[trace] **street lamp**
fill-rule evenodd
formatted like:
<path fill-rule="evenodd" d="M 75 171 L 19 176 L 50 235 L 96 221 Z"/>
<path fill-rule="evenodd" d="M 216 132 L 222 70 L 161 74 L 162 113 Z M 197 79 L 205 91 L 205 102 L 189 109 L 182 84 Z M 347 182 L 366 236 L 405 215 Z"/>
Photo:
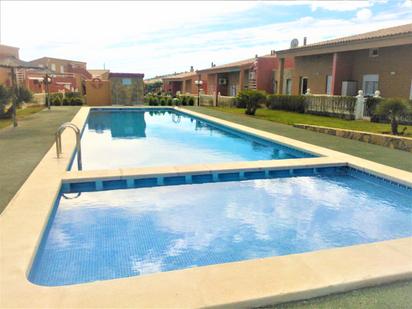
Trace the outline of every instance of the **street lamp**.
<path fill-rule="evenodd" d="M 200 106 L 200 87 L 202 86 L 203 82 L 201 79 L 201 75 L 199 73 L 198 78 L 199 79 L 195 81 L 195 85 L 197 85 L 198 95 L 197 102 L 197 106 Z"/>
<path fill-rule="evenodd" d="M 43 81 L 45 85 L 46 95 L 47 108 L 50 110 L 50 97 L 49 88 L 49 84 L 51 84 L 52 80 L 51 76 L 47 73 L 46 74 Z"/>

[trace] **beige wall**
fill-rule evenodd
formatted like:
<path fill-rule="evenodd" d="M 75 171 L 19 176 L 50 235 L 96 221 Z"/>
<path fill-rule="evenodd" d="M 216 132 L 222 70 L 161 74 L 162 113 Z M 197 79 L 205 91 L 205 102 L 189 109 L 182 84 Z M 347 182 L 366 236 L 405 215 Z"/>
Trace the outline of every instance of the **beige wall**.
<path fill-rule="evenodd" d="M 409 98 L 412 78 L 412 45 L 404 45 L 406 46 L 388 47 L 379 49 L 379 55 L 376 57 L 369 57 L 369 50 L 363 50 L 352 52 L 353 56 L 353 60 L 352 79 L 358 81 L 358 88 L 361 89 L 363 87 L 362 82 L 364 74 L 378 74 L 379 78 L 378 89 L 380 90 L 383 97 L 400 97 Z"/>
<path fill-rule="evenodd" d="M 101 81 L 101 86 L 99 87 L 96 86 L 96 82 L 94 82 L 91 80 L 87 80 L 85 81 L 86 87 L 86 101 L 87 105 L 92 106 L 98 106 L 111 105 L 111 82 L 107 80 L 103 81 Z"/>
<path fill-rule="evenodd" d="M 300 81 L 300 77 L 308 77 L 308 87 L 311 91 L 311 93 L 318 94 L 324 94 L 326 91 L 326 76 L 332 74 L 333 54 L 326 54 L 324 55 L 320 55 L 304 57 L 299 57 L 295 58 L 295 68 L 292 74 L 292 94 L 296 95 L 299 94 Z"/>

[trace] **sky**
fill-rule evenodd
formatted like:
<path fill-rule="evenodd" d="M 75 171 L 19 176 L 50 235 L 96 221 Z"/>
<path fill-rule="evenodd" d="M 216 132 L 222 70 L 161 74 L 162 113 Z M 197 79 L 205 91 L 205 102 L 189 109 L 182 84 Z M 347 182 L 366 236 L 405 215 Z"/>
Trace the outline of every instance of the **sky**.
<path fill-rule="evenodd" d="M 46 56 L 87 62 L 88 69 L 109 69 L 114 72 L 144 73 L 146 78 L 170 73 L 188 71 L 192 65 L 196 69 L 209 68 L 212 61 L 218 65 L 262 55 L 269 54 L 271 50 L 280 50 L 289 48 L 291 39 L 297 38 L 301 45 L 306 35 L 308 44 L 328 39 L 350 35 L 408 23 L 412 23 L 412 0 L 323 1 L 233 1 L 221 2 L 155 1 L 149 2 L 123 1 L 11 1 L 0 0 L 0 43 L 20 47 L 20 58 L 27 61 Z"/>

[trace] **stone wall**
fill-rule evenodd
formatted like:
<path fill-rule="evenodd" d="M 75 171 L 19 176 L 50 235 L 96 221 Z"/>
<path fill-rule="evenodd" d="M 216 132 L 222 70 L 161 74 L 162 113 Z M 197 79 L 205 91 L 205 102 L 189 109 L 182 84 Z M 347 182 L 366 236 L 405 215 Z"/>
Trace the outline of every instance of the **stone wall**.
<path fill-rule="evenodd" d="M 391 148 L 405 151 L 412 152 L 412 138 L 374 133 L 341 129 L 310 125 L 302 124 L 294 124 L 295 127 L 305 129 L 316 132 L 323 133 L 351 139 L 374 144 Z"/>

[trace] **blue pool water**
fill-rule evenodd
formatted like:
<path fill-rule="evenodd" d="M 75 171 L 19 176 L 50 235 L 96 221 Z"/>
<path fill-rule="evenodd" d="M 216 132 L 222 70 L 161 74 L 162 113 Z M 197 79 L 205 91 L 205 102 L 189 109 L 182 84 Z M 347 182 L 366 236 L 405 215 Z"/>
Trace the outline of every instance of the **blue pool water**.
<path fill-rule="evenodd" d="M 241 181 L 209 182 L 196 184 L 174 185 L 75 193 L 71 193 L 60 197 L 52 215 L 28 278 L 34 283 L 49 286 L 64 285 L 140 275 L 207 265 L 296 253 L 412 236 L 412 189 L 401 187 L 346 169 L 339 173 L 309 176 L 256 179 Z M 304 169 L 299 174 L 307 174 Z M 276 171 L 281 176 L 283 171 Z M 205 174 L 202 179 L 208 179 Z"/>
<path fill-rule="evenodd" d="M 232 130 L 171 110 L 144 111 L 135 109 L 133 110 L 91 110 L 82 137 L 82 157 L 84 170 L 173 165 L 238 161 L 264 160 L 313 157 L 313 155 Z M 75 163 L 72 168 L 77 168 Z"/>

